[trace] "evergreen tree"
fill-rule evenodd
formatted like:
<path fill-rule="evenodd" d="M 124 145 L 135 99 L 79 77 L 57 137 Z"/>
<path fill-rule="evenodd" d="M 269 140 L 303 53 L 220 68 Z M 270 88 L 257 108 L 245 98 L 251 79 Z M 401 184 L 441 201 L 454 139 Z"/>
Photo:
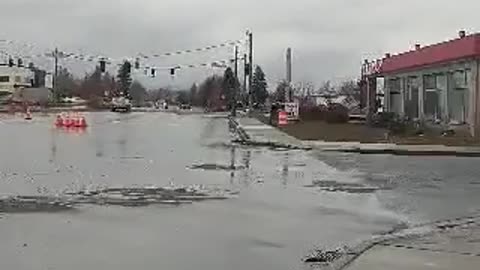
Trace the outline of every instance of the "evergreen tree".
<path fill-rule="evenodd" d="M 265 76 L 265 74 L 260 66 L 257 66 L 254 73 L 253 77 L 252 86 L 252 94 L 254 103 L 261 104 L 265 104 L 266 100 L 268 97 L 267 84 Z"/>
<path fill-rule="evenodd" d="M 55 100 L 57 101 L 63 98 L 72 96 L 77 86 L 74 78 L 67 68 L 60 68 L 58 71 L 57 79 L 56 83 Z"/>
<path fill-rule="evenodd" d="M 190 91 L 190 99 L 191 105 L 197 106 L 198 104 L 198 100 L 197 96 L 198 92 L 198 88 L 196 83 L 195 83 L 191 86 Z"/>
<path fill-rule="evenodd" d="M 186 91 L 180 91 L 177 96 L 176 100 L 178 104 L 188 104 L 190 101 L 189 93 Z"/>
<path fill-rule="evenodd" d="M 234 74 L 231 68 L 230 67 L 225 70 L 225 72 L 223 77 L 222 88 L 223 92 L 222 93 L 225 97 L 226 101 L 230 108 L 232 106 L 235 99 L 234 100 L 237 88 L 238 90 L 239 83 Z"/>
<path fill-rule="evenodd" d="M 130 90 L 130 95 L 135 105 L 141 105 L 143 104 L 145 100 L 147 95 L 147 91 L 143 85 L 139 82 L 138 81 L 134 81 L 131 85 Z"/>
<path fill-rule="evenodd" d="M 274 94 L 273 95 L 273 100 L 277 102 L 283 103 L 287 100 L 285 100 L 286 92 L 289 86 L 288 82 L 284 81 L 283 81 L 279 83 Z"/>
<path fill-rule="evenodd" d="M 124 62 L 120 68 L 117 75 L 120 93 L 121 91 L 125 97 L 130 97 L 130 88 L 132 83 L 131 72 L 131 63 L 127 61 L 124 61 Z"/>

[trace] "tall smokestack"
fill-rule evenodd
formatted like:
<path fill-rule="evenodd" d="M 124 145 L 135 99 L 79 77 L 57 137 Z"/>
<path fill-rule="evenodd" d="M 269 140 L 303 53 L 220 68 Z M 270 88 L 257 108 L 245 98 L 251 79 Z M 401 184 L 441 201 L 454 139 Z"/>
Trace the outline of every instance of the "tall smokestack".
<path fill-rule="evenodd" d="M 291 48 L 289 48 L 287 49 L 286 58 L 286 79 L 288 83 L 291 83 L 292 81 L 292 52 Z"/>
<path fill-rule="evenodd" d="M 288 86 L 285 92 L 285 101 L 287 102 L 291 102 L 292 96 L 291 88 L 292 76 L 292 49 L 290 48 L 287 49 L 286 58 L 286 78 L 288 85 Z"/>

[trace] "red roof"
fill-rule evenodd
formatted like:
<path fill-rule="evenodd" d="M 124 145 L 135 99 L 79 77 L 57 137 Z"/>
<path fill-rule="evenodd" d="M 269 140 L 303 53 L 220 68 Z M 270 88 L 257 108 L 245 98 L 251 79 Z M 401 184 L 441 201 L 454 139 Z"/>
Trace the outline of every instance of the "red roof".
<path fill-rule="evenodd" d="M 389 57 L 390 58 L 384 58 L 381 68 L 381 73 L 385 74 L 416 69 L 423 67 L 441 64 L 447 62 L 476 57 L 480 57 L 480 32 L 479 34 L 475 34 L 453 40 L 424 47 L 417 50 L 407 52 Z"/>

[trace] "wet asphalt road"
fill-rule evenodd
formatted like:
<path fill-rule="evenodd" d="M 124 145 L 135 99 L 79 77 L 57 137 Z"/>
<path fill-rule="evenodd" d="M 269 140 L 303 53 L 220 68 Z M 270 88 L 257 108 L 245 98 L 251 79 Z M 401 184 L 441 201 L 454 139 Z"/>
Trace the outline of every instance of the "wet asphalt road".
<path fill-rule="evenodd" d="M 444 158 L 438 160 L 330 154 L 296 151 L 277 151 L 260 148 L 245 148 L 231 145 L 226 118 L 179 115 L 162 113 L 139 113 L 129 114 L 94 113 L 87 115 L 90 126 L 85 132 L 52 129 L 53 117 L 36 117 L 30 124 L 19 118 L 0 118 L 0 195 L 51 195 L 100 187 L 188 185 L 196 184 L 239 191 L 238 197 L 223 201 L 208 201 L 179 206 L 153 206 L 134 208 L 107 206 L 85 206 L 71 211 L 56 213 L 0 214 L 0 269 L 219 269 L 298 269 L 302 267 L 301 259 L 314 247 L 335 247 L 387 231 L 401 222 L 419 222 L 477 211 L 480 201 L 478 194 L 480 184 L 475 176 L 480 174 L 479 159 Z M 305 187 L 315 181 L 325 181 L 381 187 L 378 191 L 366 193 L 323 191 L 318 187 Z M 192 170 L 187 167 L 197 164 L 234 165 L 240 169 L 233 172 L 221 170 Z"/>

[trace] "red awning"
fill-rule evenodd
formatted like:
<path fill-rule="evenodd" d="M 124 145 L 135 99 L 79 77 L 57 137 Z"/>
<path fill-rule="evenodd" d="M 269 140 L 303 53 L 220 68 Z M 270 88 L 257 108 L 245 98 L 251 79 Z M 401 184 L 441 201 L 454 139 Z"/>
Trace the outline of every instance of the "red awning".
<path fill-rule="evenodd" d="M 478 57 L 480 56 L 480 34 L 474 34 L 469 36 L 424 47 L 417 50 L 407 52 L 389 57 L 384 59 L 379 73 L 386 74 L 418 69 L 419 68 L 441 64 L 452 61 Z"/>

